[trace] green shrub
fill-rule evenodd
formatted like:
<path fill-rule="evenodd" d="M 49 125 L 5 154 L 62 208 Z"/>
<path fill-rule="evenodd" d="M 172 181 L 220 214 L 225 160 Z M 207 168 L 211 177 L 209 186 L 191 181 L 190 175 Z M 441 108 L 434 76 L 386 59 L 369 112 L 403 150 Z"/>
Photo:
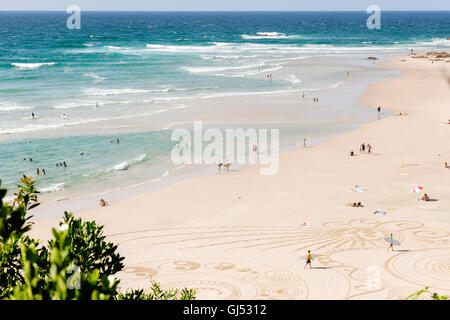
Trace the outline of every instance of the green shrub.
<path fill-rule="evenodd" d="M 67 230 L 57 232 L 54 228 L 53 233 L 55 240 L 49 248 L 49 271 L 43 276 L 39 269 L 39 257 L 34 243 L 29 246 L 22 245 L 21 249 L 24 275 L 24 283 L 13 288 L 13 293 L 7 298 L 11 300 L 108 300 L 113 299 L 117 292 L 118 280 L 110 279 L 105 275 L 101 276 L 97 269 L 87 272 L 80 272 L 74 262 L 70 259 L 71 243 Z"/>
<path fill-rule="evenodd" d="M 153 281 L 151 283 L 150 292 L 146 293 L 143 289 L 133 290 L 129 290 L 124 293 L 119 293 L 117 299 L 120 300 L 195 300 L 196 290 L 184 288 L 181 292 L 177 289 L 170 289 L 166 291 L 161 289 L 160 285 L 157 282 Z"/>
<path fill-rule="evenodd" d="M 446 296 L 440 295 L 437 293 L 430 293 L 429 291 L 429 287 L 427 287 L 414 293 L 407 297 L 407 300 L 415 300 L 419 299 L 424 293 L 430 294 L 429 295 L 432 300 L 448 300 L 448 297 Z"/>
<path fill-rule="evenodd" d="M 38 206 L 37 197 L 38 192 L 35 188 L 34 183 L 31 178 L 24 175 L 18 185 L 18 192 L 14 195 L 16 196 L 12 205 L 3 202 L 3 199 L 6 194 L 6 190 L 1 188 L 1 180 L 0 183 L 0 299 L 9 294 L 14 286 L 21 284 L 24 280 L 22 273 L 21 251 L 20 248 L 22 245 L 29 246 L 33 245 L 37 246 L 37 242 L 24 235 L 31 229 L 32 223 L 28 221 L 33 217 L 26 214 L 30 209 Z M 45 248 L 37 249 L 38 261 L 42 267 L 46 265 L 45 261 L 47 253 Z"/>
<path fill-rule="evenodd" d="M 122 262 L 125 259 L 117 253 L 117 246 L 112 243 L 106 242 L 103 233 L 103 226 L 99 226 L 94 222 L 84 221 L 80 218 L 77 219 L 70 213 L 65 212 L 63 222 L 60 223 L 60 226 L 66 226 L 68 233 L 68 237 L 70 241 L 70 259 L 84 272 L 98 270 L 101 275 L 112 275 L 122 270 L 124 266 Z M 50 246 L 57 246 L 57 239 L 49 243 Z"/>
<path fill-rule="evenodd" d="M 123 294 L 118 292 L 119 281 L 112 276 L 124 268 L 123 259 L 117 251 L 117 246 L 106 241 L 103 232 L 103 226 L 99 226 L 93 221 L 84 221 L 80 218 L 76 219 L 71 213 L 65 212 L 63 222 L 60 223 L 60 231 L 53 229 L 53 239 L 48 242 L 48 247 L 40 246 L 39 242 L 30 238 L 25 234 L 31 229 L 32 223 L 28 221 L 32 218 L 27 212 L 39 205 L 35 183 L 31 177 L 23 176 L 18 185 L 18 191 L 12 204 L 3 203 L 3 199 L 6 194 L 6 190 L 1 188 L 0 180 L 0 299 L 19 300 L 174 300 L 190 300 L 195 299 L 195 290 L 184 288 L 181 292 L 177 289 L 165 291 L 161 289 L 158 283 L 153 282 L 149 294 L 141 290 L 128 291 Z"/>

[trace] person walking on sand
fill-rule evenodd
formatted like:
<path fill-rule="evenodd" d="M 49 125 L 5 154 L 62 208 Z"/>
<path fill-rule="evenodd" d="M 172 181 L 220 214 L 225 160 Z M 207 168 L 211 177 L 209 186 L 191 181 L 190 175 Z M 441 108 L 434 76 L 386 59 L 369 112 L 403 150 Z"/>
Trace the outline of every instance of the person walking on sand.
<path fill-rule="evenodd" d="M 305 270 L 308 265 L 309 265 L 310 269 L 312 269 L 311 259 L 312 260 L 311 254 L 309 249 L 308 252 L 306 256 L 306 263 L 304 267 Z"/>
<path fill-rule="evenodd" d="M 306 148 L 307 147 L 306 143 L 307 139 L 305 137 L 303 140 L 303 147 Z"/>
<path fill-rule="evenodd" d="M 394 251 L 393 242 L 393 234 L 391 233 L 389 237 L 389 245 L 387 249 L 386 248 L 386 252 L 390 250 L 388 249 L 392 249 L 392 251 Z"/>
<path fill-rule="evenodd" d="M 365 146 L 366 148 L 365 143 L 362 143 L 360 147 L 360 152 L 364 153 L 365 151 Z"/>

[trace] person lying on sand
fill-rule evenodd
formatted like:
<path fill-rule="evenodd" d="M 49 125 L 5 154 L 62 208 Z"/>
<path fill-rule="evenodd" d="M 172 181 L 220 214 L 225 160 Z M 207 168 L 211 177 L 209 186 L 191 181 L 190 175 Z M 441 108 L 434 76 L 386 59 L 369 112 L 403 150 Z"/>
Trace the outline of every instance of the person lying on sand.
<path fill-rule="evenodd" d="M 364 206 L 360 203 L 362 202 L 355 203 L 357 202 L 352 202 L 354 203 L 347 203 L 346 206 L 353 207 L 362 207 Z"/>
<path fill-rule="evenodd" d="M 104 207 L 109 205 L 104 199 L 100 199 L 100 203 L 99 203 L 101 207 Z"/>

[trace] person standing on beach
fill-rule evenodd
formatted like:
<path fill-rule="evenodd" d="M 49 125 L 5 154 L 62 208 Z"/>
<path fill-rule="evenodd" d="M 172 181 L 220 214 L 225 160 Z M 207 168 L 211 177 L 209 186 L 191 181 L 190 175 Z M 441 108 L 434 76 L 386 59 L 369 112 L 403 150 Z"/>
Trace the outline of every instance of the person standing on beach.
<path fill-rule="evenodd" d="M 221 168 L 223 165 L 222 161 L 219 161 L 218 166 L 218 171 L 219 175 L 221 172 Z"/>
<path fill-rule="evenodd" d="M 31 117 L 33 121 L 35 119 L 35 115 L 32 111 Z"/>
<path fill-rule="evenodd" d="M 309 249 L 308 252 L 306 256 L 306 263 L 304 267 L 305 270 L 308 265 L 309 265 L 310 269 L 312 269 L 311 259 L 312 260 L 311 254 Z"/>
<path fill-rule="evenodd" d="M 306 148 L 307 147 L 306 143 L 307 139 L 305 138 L 304 137 L 303 143 L 303 147 Z"/>
<path fill-rule="evenodd" d="M 363 143 L 360 147 L 360 152 L 364 153 L 365 151 L 365 146 L 366 148 L 365 143 Z"/>
<path fill-rule="evenodd" d="M 377 109 L 378 113 L 382 112 L 381 111 L 381 109 L 380 105 Z"/>
<path fill-rule="evenodd" d="M 393 249 L 391 250 L 394 251 L 393 242 L 393 234 L 391 233 L 389 237 L 389 242 L 390 240 L 389 245 L 386 251 L 386 253 L 389 249 Z"/>
<path fill-rule="evenodd" d="M 370 144 L 367 144 L 367 148 L 369 155 L 371 152 L 372 148 Z"/>

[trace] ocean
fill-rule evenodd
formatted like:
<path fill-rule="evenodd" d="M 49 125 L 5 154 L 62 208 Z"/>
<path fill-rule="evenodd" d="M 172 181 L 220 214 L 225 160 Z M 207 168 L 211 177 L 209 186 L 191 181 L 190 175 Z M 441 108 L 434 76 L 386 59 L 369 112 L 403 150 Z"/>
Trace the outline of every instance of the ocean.
<path fill-rule="evenodd" d="M 223 121 L 223 112 L 233 114 L 245 113 L 248 104 L 250 114 L 269 113 L 270 126 L 281 127 L 281 145 L 288 148 L 306 136 L 316 142 L 374 119 L 371 111 L 357 105 L 356 98 L 369 83 L 397 76 L 395 72 L 379 67 L 366 58 L 373 55 L 380 60 L 393 55 L 408 54 L 412 48 L 417 51 L 448 50 L 450 46 L 450 12 L 381 12 L 381 30 L 367 28 L 366 21 L 369 15 L 361 12 L 81 12 L 81 30 L 66 28 L 67 13 L 63 12 L 0 12 L 0 175 L 3 187 L 10 189 L 10 197 L 21 174 L 36 176 L 36 168 L 44 168 L 47 174 L 37 176 L 38 188 L 55 199 L 118 189 L 136 184 L 159 182 L 180 169 L 169 161 L 169 154 L 174 145 L 170 138 L 172 128 L 190 124 L 197 117 L 213 119 L 209 126 L 263 126 L 264 122 L 257 120 L 242 123 L 232 120 Z M 294 106 L 291 98 L 283 103 L 284 96 L 307 92 L 308 102 Z M 309 100 L 313 95 L 322 97 L 320 105 L 314 106 Z M 65 160 L 67 169 L 58 165 Z"/>

